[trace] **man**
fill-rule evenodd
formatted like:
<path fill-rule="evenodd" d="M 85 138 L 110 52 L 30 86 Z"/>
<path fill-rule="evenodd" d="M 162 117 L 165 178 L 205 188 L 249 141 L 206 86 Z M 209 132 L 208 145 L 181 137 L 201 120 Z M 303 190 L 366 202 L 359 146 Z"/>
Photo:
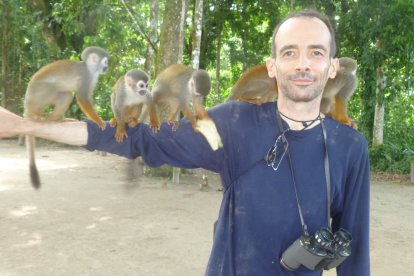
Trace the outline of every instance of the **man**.
<path fill-rule="evenodd" d="M 318 230 L 329 228 L 327 213 L 332 222 L 332 232 L 345 228 L 352 235 L 351 254 L 337 267 L 338 275 L 347 276 L 353 275 L 366 276 L 370 274 L 369 247 L 369 164 L 366 141 L 357 131 L 320 114 L 319 109 L 323 89 L 328 79 L 334 77 L 339 64 L 335 56 L 335 40 L 331 25 L 321 14 L 313 12 L 302 12 L 289 17 L 276 27 L 272 43 L 273 58 L 267 62 L 269 76 L 277 78 L 279 92 L 277 104 L 269 103 L 259 106 L 243 102 L 232 102 L 217 106 L 209 110 L 222 140 L 223 147 L 213 151 L 202 134 L 193 131 L 186 119 L 175 132 L 165 123 L 157 134 L 153 134 L 148 126 L 142 125 L 128 130 L 128 138 L 120 145 L 113 138 L 115 130 L 108 126 L 104 132 L 91 122 L 72 122 L 58 123 L 36 122 L 21 118 L 4 110 L 0 110 L 0 136 L 10 136 L 18 134 L 30 134 L 65 143 L 83 146 L 91 150 L 104 150 L 130 158 L 141 156 L 148 165 L 157 166 L 167 163 L 174 166 L 189 168 L 201 167 L 220 173 L 224 190 L 223 199 L 215 229 L 212 250 L 205 275 L 321 275 L 322 271 L 306 263 L 315 256 L 296 241 L 304 234 L 314 235 Z M 293 244 L 298 247 L 295 253 L 288 249 Z M 279 264 L 283 256 L 284 266 Z M 321 260 L 326 258 L 317 256 Z"/>

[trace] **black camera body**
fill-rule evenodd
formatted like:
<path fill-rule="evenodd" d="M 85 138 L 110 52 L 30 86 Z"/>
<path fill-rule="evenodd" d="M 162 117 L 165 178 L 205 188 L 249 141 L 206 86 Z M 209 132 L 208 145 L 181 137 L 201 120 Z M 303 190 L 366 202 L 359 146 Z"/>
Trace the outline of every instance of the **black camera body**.
<path fill-rule="evenodd" d="M 334 234 L 327 228 L 321 228 L 312 236 L 304 234 L 285 250 L 280 260 L 280 263 L 283 268 L 289 271 L 294 271 L 301 265 L 302 265 L 311 270 L 318 270 L 323 269 L 328 270 L 341 264 L 351 253 L 350 243 L 352 239 L 351 234 L 344 229 L 340 229 Z"/>

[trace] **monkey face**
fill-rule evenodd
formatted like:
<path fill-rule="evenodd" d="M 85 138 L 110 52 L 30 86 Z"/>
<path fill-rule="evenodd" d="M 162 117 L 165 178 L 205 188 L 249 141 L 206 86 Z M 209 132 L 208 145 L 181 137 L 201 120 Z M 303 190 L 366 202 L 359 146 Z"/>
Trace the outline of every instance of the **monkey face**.
<path fill-rule="evenodd" d="M 139 94 L 139 95 L 144 96 L 149 92 L 148 87 L 149 87 L 149 83 L 147 82 L 142 81 L 144 80 L 139 80 L 135 85 L 134 91 Z"/>
<path fill-rule="evenodd" d="M 140 96 L 144 96 L 149 93 L 149 78 L 148 74 L 141 70 L 137 69 L 133 69 L 129 71 L 128 71 L 125 77 L 126 84 L 127 84 L 129 89 L 135 94 L 139 95 Z"/>
<path fill-rule="evenodd" d="M 102 58 L 102 59 L 100 63 L 100 74 L 106 74 L 108 67 L 108 59 L 109 58 L 106 57 Z"/>

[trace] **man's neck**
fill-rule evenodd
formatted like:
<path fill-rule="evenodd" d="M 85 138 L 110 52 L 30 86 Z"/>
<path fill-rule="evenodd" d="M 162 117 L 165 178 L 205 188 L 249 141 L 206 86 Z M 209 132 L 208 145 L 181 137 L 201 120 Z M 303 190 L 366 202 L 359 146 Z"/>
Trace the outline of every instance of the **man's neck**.
<path fill-rule="evenodd" d="M 316 102 L 318 101 L 310 102 L 301 102 L 281 101 L 277 100 L 277 106 L 283 120 L 288 124 L 290 129 L 295 130 L 299 130 L 308 129 L 312 128 L 316 126 L 320 123 L 319 119 L 323 117 L 324 115 L 320 113 L 319 106 L 321 105 Z"/>

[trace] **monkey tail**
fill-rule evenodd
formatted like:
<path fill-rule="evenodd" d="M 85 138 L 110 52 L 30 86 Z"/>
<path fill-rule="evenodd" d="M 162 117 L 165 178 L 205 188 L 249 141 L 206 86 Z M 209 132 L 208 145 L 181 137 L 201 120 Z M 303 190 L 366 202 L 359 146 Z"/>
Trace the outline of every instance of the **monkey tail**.
<path fill-rule="evenodd" d="M 31 136 L 26 136 L 26 142 L 29 159 L 30 176 L 32 185 L 35 189 L 39 189 L 41 185 L 39 173 L 36 165 L 35 154 L 35 137 Z"/>

